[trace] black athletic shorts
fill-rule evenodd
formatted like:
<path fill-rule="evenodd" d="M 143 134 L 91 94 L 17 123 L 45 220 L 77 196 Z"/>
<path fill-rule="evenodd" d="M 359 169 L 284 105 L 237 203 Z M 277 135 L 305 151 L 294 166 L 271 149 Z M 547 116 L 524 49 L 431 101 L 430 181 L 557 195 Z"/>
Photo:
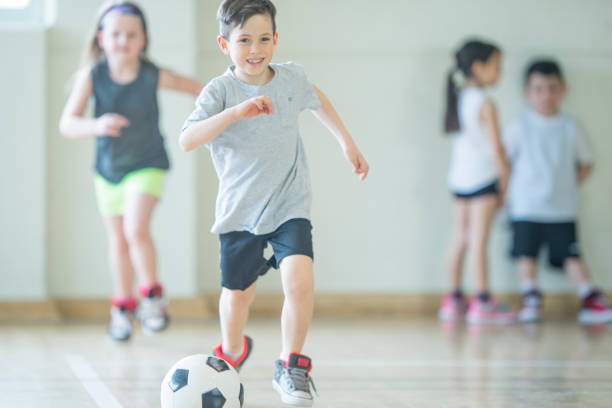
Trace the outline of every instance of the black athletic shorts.
<path fill-rule="evenodd" d="M 513 241 L 511 253 L 513 258 L 525 257 L 537 259 L 541 247 L 545 244 L 548 248 L 549 264 L 556 268 L 562 268 L 566 260 L 572 258 L 580 258 L 580 250 L 578 244 L 576 222 L 554 223 L 544 223 L 524 221 L 517 221 L 512 223 L 513 227 Z"/>
<path fill-rule="evenodd" d="M 312 239 L 312 225 L 308 219 L 293 219 L 284 223 L 274 232 L 262 235 L 255 235 L 246 231 L 238 231 L 220 234 L 220 252 L 221 282 L 223 287 L 233 290 L 244 290 L 251 286 L 259 277 L 265 274 L 271 267 L 277 269 L 280 262 L 286 257 L 292 255 L 304 255 L 314 259 Z M 267 261 L 264 257 L 264 251 L 269 241 L 275 254 Z"/>
<path fill-rule="evenodd" d="M 494 182 L 488 185 L 473 192 L 467 193 L 463 193 L 453 192 L 454 197 L 460 199 L 469 199 L 489 195 L 498 195 L 499 193 L 498 181 L 494 181 Z"/>

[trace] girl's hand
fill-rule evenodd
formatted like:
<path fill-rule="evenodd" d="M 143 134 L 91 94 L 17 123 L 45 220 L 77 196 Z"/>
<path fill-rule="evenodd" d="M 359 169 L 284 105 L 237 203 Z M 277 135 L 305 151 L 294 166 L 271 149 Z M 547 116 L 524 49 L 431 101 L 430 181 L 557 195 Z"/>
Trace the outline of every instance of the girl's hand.
<path fill-rule="evenodd" d="M 369 170 L 369 166 L 362 153 L 358 150 L 356 146 L 350 146 L 344 150 L 344 154 L 348 161 L 352 164 L 354 173 L 360 176 L 360 180 L 363 181 L 367 177 Z"/>
<path fill-rule="evenodd" d="M 267 114 L 269 115 L 274 113 L 274 110 L 271 98 L 267 96 L 261 96 L 252 98 L 232 108 L 237 119 L 241 119 L 250 118 L 263 114 Z"/>
<path fill-rule="evenodd" d="M 96 119 L 95 126 L 95 132 L 96 136 L 106 136 L 117 137 L 121 136 L 121 129 L 125 127 L 129 126 L 130 123 L 128 119 L 121 115 L 113 113 L 107 113 Z"/>

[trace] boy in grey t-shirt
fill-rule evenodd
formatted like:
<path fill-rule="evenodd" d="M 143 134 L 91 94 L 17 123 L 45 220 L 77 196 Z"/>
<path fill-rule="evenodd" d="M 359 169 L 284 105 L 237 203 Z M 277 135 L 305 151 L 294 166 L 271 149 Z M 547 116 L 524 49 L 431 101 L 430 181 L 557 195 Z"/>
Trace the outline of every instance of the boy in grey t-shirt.
<path fill-rule="evenodd" d="M 219 179 L 219 190 L 216 205 L 216 218 L 212 231 L 220 235 L 220 259 L 223 285 L 220 301 L 220 315 L 222 342 L 213 352 L 239 370 L 251 352 L 252 340 L 243 334 L 250 305 L 254 297 L 256 280 L 271 267 L 280 268 L 285 298 L 282 315 L 282 351 L 276 365 L 273 384 L 285 403 L 304 406 L 311 405 L 310 379 L 311 359 L 301 353 L 312 316 L 314 296 L 311 226 L 309 219 L 311 199 L 310 177 L 304 149 L 298 127 L 298 116 L 302 110 L 309 109 L 336 137 L 354 171 L 363 181 L 369 172 L 368 165 L 326 96 L 309 82 L 302 68 L 292 63 L 272 64 L 271 60 L 278 40 L 275 22 L 276 9 L 269 0 L 225 0 L 219 8 L 218 17 L 221 32 L 218 42 L 222 52 L 230 57 L 233 63 L 223 75 L 214 79 L 205 87 L 196 103 L 196 109 L 187 120 L 180 137 L 180 144 L 186 152 L 205 144 L 210 151 Z M 263 259 L 263 251 L 269 241 L 275 254 L 270 260 Z"/>
<path fill-rule="evenodd" d="M 547 245 L 550 266 L 565 269 L 572 279 L 582 300 L 582 306 L 577 318 L 584 324 L 598 324 L 612 321 L 612 308 L 604 295 L 593 287 L 587 268 L 582 259 L 578 243 L 577 228 L 579 185 L 592 171 L 593 156 L 585 134 L 580 125 L 572 118 L 560 112 L 560 106 L 566 87 L 560 67 L 553 61 L 535 61 L 526 71 L 525 96 L 532 108 L 509 125 L 505 132 L 504 137 L 512 168 L 512 173 L 509 186 L 508 205 L 514 232 L 512 254 L 517 259 L 524 305 L 518 314 L 519 321 L 528 322 L 539 321 L 542 295 L 536 284 L 536 262 L 540 246 Z"/>

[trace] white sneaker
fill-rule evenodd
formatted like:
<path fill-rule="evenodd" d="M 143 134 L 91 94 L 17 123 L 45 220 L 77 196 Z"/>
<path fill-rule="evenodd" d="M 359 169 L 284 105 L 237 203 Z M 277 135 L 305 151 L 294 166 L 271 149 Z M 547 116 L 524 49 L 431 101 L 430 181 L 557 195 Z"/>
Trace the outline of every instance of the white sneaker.
<path fill-rule="evenodd" d="M 167 311 L 167 303 L 164 298 L 160 296 L 148 298 L 142 298 L 140 304 L 138 311 L 138 316 L 141 322 L 141 324 L 144 330 L 150 332 L 158 332 L 163 330 L 169 325 L 169 317 Z"/>
<path fill-rule="evenodd" d="M 532 323 L 537 322 L 541 320 L 542 294 L 537 290 L 532 290 L 527 293 L 523 295 L 523 305 L 517 316 L 519 322 L 524 323 Z"/>
<path fill-rule="evenodd" d="M 118 341 L 124 341 L 129 340 L 132 330 L 133 312 L 121 309 L 113 306 L 110 310 L 111 318 L 108 329 L 108 336 L 112 339 Z"/>
<path fill-rule="evenodd" d="M 582 301 L 582 307 L 578 315 L 578 319 L 581 324 L 585 325 L 604 324 L 612 322 L 612 306 L 606 297 L 600 292 L 595 290 Z"/>

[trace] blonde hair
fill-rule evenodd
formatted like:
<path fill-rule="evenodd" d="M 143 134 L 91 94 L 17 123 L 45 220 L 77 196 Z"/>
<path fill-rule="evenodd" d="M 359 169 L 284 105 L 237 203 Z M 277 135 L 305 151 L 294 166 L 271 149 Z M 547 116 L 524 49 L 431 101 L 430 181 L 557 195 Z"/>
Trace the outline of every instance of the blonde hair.
<path fill-rule="evenodd" d="M 88 37 L 89 39 L 84 50 L 81 63 L 81 68 L 91 68 L 104 58 L 104 52 L 100 46 L 97 37 L 99 32 L 103 29 L 102 25 L 105 17 L 111 10 L 124 8 L 130 11 L 128 13 L 139 17 L 141 21 L 146 40 L 141 57 L 148 62 L 147 50 L 149 42 L 149 37 L 147 29 L 147 24 L 142 9 L 133 2 L 116 0 L 108 0 L 99 8 L 93 29 Z"/>

